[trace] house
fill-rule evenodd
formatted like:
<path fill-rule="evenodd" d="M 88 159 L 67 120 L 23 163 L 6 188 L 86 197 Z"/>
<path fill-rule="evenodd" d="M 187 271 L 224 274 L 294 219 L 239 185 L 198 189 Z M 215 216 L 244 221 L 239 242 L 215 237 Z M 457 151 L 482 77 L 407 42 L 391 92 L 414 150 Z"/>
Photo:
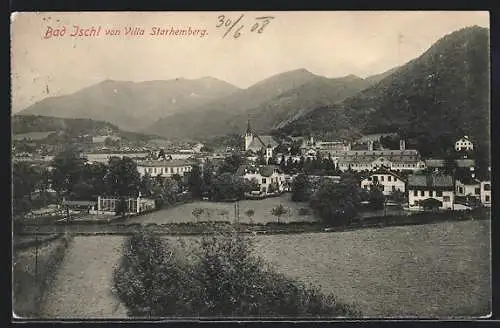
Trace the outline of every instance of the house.
<path fill-rule="evenodd" d="M 464 178 L 460 179 L 455 180 L 455 194 L 456 196 L 465 197 L 471 197 L 471 196 L 479 199 L 480 198 L 481 190 L 481 182 L 478 180 L 471 178 Z"/>
<path fill-rule="evenodd" d="M 410 210 L 418 210 L 423 209 L 422 202 L 432 199 L 436 200 L 439 205 L 438 209 L 453 209 L 454 205 L 454 184 L 453 177 L 448 175 L 442 175 L 433 174 L 429 175 L 410 175 L 408 178 L 407 191 L 408 189 L 408 201 Z"/>
<path fill-rule="evenodd" d="M 472 141 L 470 140 L 468 136 L 464 136 L 455 142 L 455 150 L 458 151 L 471 151 L 474 149 Z"/>
<path fill-rule="evenodd" d="M 278 142 L 271 136 L 267 135 L 257 135 L 253 130 L 250 125 L 250 121 L 248 121 L 247 129 L 244 137 L 245 139 L 245 151 L 248 152 L 258 153 L 259 152 L 265 152 L 267 161 L 270 158 L 269 155 L 272 157 L 273 150 L 278 146 Z"/>
<path fill-rule="evenodd" d="M 382 189 L 383 194 L 387 196 L 396 191 L 405 192 L 406 190 L 406 180 L 397 174 L 389 170 L 385 169 L 379 169 L 371 174 L 367 177 L 361 180 L 360 187 L 367 190 L 371 190 L 374 185 L 379 185 Z"/>
<path fill-rule="evenodd" d="M 482 181 L 480 184 L 480 199 L 483 206 L 487 207 L 491 207 L 491 181 Z"/>
<path fill-rule="evenodd" d="M 429 159 L 425 160 L 425 166 L 426 168 L 435 169 L 441 169 L 445 167 L 446 163 L 447 162 L 443 159 Z M 465 168 L 465 169 L 469 168 L 474 168 L 475 166 L 475 160 L 473 159 L 456 159 L 452 161 L 457 168 Z"/>
<path fill-rule="evenodd" d="M 277 192 L 283 192 L 285 189 L 285 174 L 280 170 L 278 166 L 272 165 L 241 165 L 236 172 L 236 176 L 244 179 L 250 182 L 254 181 L 258 187 L 260 192 L 267 194 Z"/>
<path fill-rule="evenodd" d="M 137 162 L 137 168 L 139 172 L 141 177 L 147 174 L 153 177 L 159 176 L 162 177 L 170 177 L 176 174 L 180 175 L 182 177 L 186 173 L 191 172 L 194 162 L 184 159 L 166 159 L 162 160 L 146 160 Z"/>

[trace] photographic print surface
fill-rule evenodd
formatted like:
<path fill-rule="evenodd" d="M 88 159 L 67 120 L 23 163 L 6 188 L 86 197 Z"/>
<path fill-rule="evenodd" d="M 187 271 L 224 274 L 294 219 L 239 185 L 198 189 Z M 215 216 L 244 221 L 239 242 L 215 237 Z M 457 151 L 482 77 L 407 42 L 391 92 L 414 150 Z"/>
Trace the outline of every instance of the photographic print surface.
<path fill-rule="evenodd" d="M 245 319 L 426 318 L 449 319 L 488 317 L 491 312 L 490 214 L 491 210 L 489 12 L 338 11 L 332 12 L 135 12 L 14 13 L 11 17 L 12 145 L 13 317 L 17 319 Z"/>

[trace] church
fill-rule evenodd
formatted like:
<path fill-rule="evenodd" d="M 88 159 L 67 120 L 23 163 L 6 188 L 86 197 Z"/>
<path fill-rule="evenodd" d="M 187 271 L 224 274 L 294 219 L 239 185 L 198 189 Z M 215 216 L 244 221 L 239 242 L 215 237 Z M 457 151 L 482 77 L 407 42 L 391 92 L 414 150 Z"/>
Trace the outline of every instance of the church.
<path fill-rule="evenodd" d="M 278 142 L 271 136 L 267 135 L 257 135 L 253 130 L 250 125 L 250 121 L 248 121 L 246 132 L 244 136 L 245 142 L 245 153 L 250 151 L 256 154 L 261 151 L 265 153 L 268 158 L 272 157 L 273 150 L 278 146 Z"/>

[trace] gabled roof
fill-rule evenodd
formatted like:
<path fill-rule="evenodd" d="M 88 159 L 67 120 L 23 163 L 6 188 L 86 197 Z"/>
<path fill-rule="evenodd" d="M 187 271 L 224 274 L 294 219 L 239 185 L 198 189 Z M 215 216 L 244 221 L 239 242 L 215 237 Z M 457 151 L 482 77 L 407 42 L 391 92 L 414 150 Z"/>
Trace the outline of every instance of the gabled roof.
<path fill-rule="evenodd" d="M 406 179 L 403 177 L 388 169 L 384 168 L 380 168 L 370 173 L 370 177 L 374 175 L 381 174 L 387 174 L 397 178 L 402 181 L 406 182 Z"/>
<path fill-rule="evenodd" d="M 237 176 L 243 176 L 246 174 L 259 174 L 265 177 L 268 177 L 272 175 L 275 170 L 279 170 L 277 171 L 281 173 L 281 171 L 278 166 L 274 165 L 264 165 L 260 166 L 252 165 L 241 165 L 238 169 L 236 173 Z"/>
<path fill-rule="evenodd" d="M 254 149 L 267 148 L 269 144 L 272 148 L 278 146 L 278 143 L 274 140 L 275 139 L 271 136 L 264 135 L 264 136 L 255 135 L 252 141 L 249 146 L 250 149 Z"/>
<path fill-rule="evenodd" d="M 453 177 L 448 175 L 410 175 L 408 178 L 408 187 L 422 187 L 453 188 L 454 184 Z"/>

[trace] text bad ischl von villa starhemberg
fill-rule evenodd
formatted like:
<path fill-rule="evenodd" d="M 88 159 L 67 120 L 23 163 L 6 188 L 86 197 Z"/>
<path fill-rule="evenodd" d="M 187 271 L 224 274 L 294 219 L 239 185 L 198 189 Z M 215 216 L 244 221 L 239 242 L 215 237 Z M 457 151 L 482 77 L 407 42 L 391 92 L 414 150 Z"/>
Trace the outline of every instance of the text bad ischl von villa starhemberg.
<path fill-rule="evenodd" d="M 126 27 L 120 28 L 97 26 L 83 27 L 78 25 L 74 25 L 70 27 L 65 26 L 57 27 L 48 26 L 44 34 L 44 39 L 64 37 L 89 37 L 112 36 L 143 36 L 147 35 L 152 36 L 179 36 L 202 37 L 207 36 L 207 30 L 204 28 L 200 28 L 188 26 L 184 27 L 169 27 L 165 28 L 157 27 L 146 28 L 138 27 Z"/>

